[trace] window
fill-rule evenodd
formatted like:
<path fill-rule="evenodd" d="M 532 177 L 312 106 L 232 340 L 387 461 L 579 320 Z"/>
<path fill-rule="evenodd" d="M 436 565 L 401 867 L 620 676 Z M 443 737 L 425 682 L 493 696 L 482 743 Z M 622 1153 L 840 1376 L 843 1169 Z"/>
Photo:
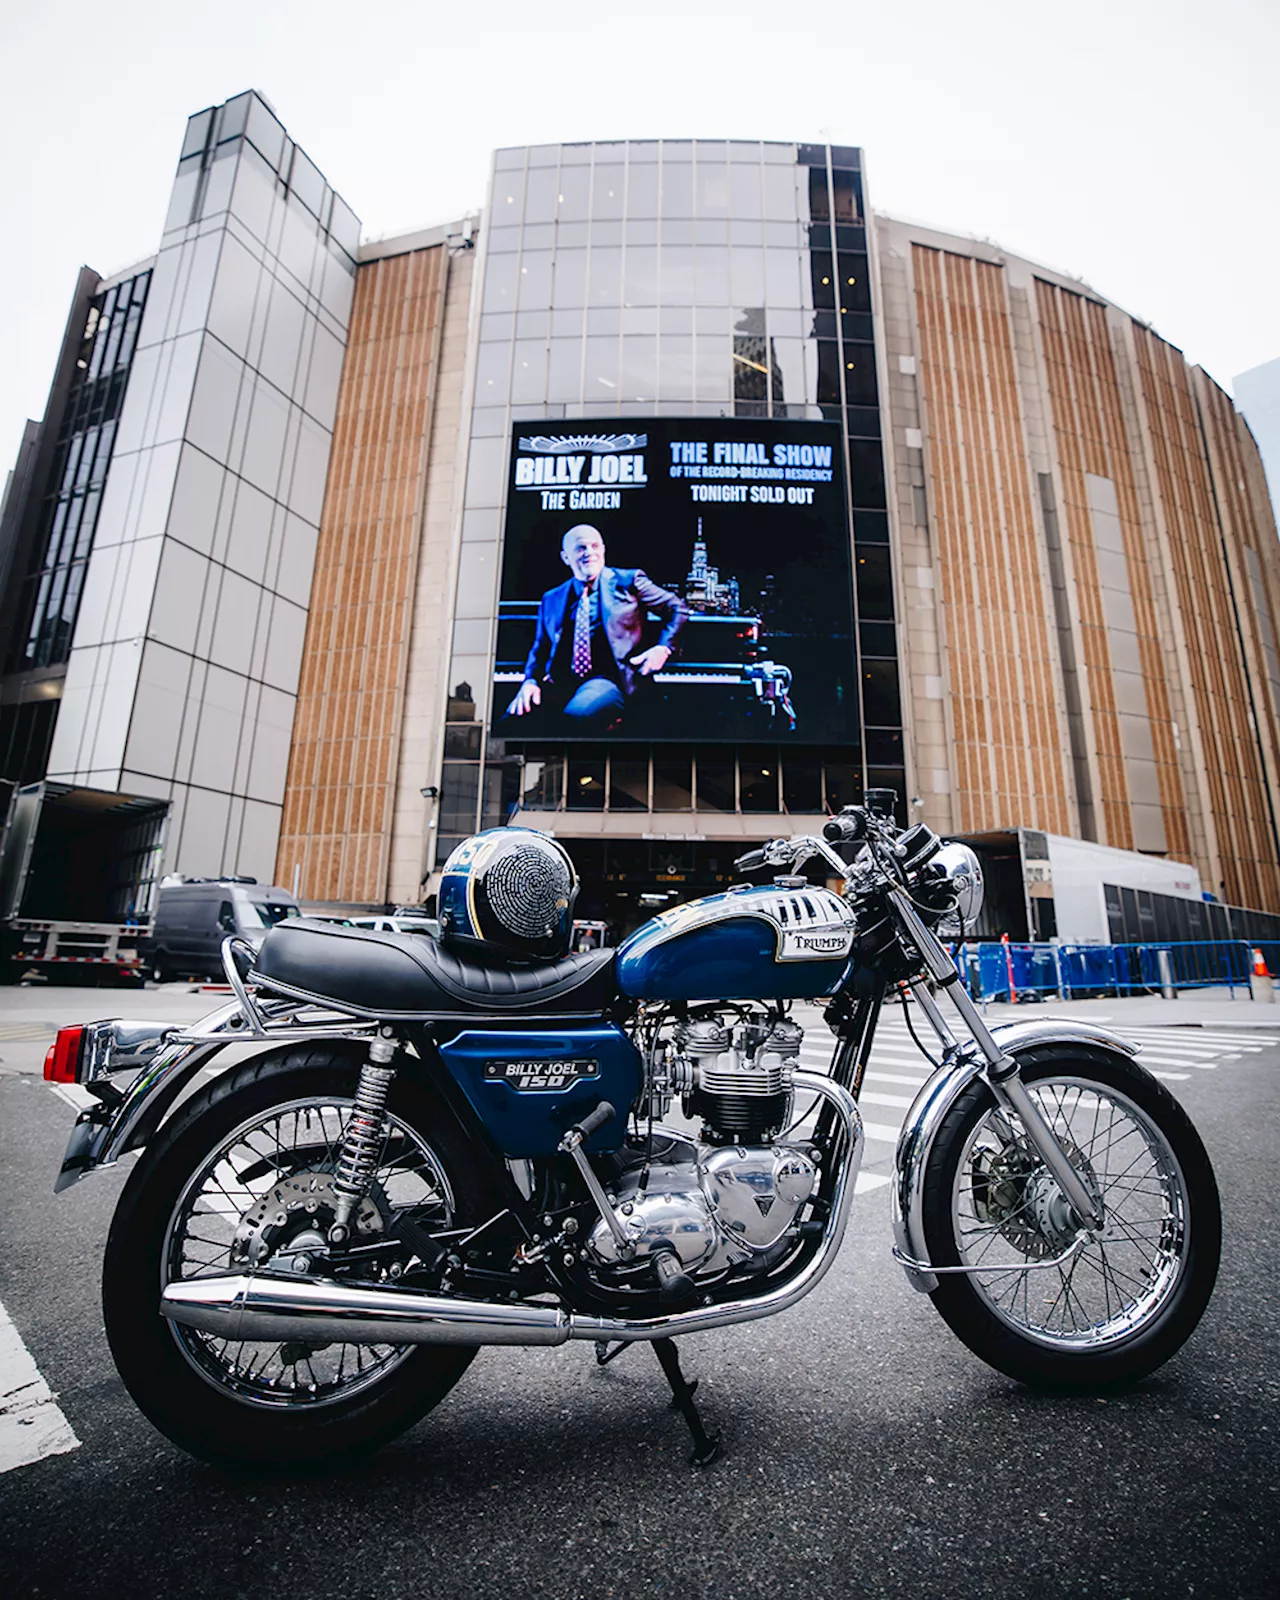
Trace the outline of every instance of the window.
<path fill-rule="evenodd" d="M 828 222 L 830 218 L 830 202 L 825 167 L 815 166 L 809 168 L 809 215 L 814 222 Z"/>
<path fill-rule="evenodd" d="M 817 387 L 816 399 L 819 405 L 830 406 L 839 406 L 841 401 L 839 348 L 835 340 L 817 340 L 818 358 Z"/>
<path fill-rule="evenodd" d="M 839 752 L 827 751 L 824 756 L 824 798 L 826 809 L 834 814 L 845 806 L 862 803 L 863 787 L 859 752 Z"/>
<path fill-rule="evenodd" d="M 604 809 L 605 793 L 605 759 L 603 755 L 591 756 L 571 755 L 568 764 L 568 775 L 566 805 L 569 810 L 595 811 Z"/>
<path fill-rule="evenodd" d="M 692 766 L 690 754 L 684 750 L 659 747 L 654 751 L 653 776 L 653 807 L 655 811 L 686 811 L 692 809 Z"/>
<path fill-rule="evenodd" d="M 834 219 L 837 224 L 854 224 L 862 222 L 862 201 L 861 180 L 859 172 L 835 168 L 832 173 L 832 187 L 834 195 Z"/>
<path fill-rule="evenodd" d="M 699 809 L 731 813 L 736 811 L 736 774 L 733 762 L 700 757 L 698 761 L 697 780 L 697 803 Z"/>
<path fill-rule="evenodd" d="M 847 341 L 844 345 L 845 386 L 848 402 L 852 406 L 873 406 L 877 404 L 878 394 L 875 369 L 874 347 L 870 344 Z"/>
<path fill-rule="evenodd" d="M 779 761 L 777 748 L 771 747 L 743 747 L 739 753 L 739 773 L 741 808 L 743 812 L 776 813 L 780 811 Z"/>
<path fill-rule="evenodd" d="M 901 726 L 901 714 L 897 666 L 896 660 L 863 660 L 861 672 L 864 722 L 869 727 Z M 875 755 L 871 748 L 871 736 L 867 733 L 867 761 L 901 761 L 901 754 Z"/>
<path fill-rule="evenodd" d="M 647 811 L 649 807 L 649 763 L 647 750 L 619 746 L 611 752 L 609 764 L 609 795 L 608 806 L 611 811 Z"/>
<path fill-rule="evenodd" d="M 818 813 L 822 811 L 821 761 L 818 752 L 788 749 L 783 762 L 783 797 L 785 810 L 790 813 Z"/>
<path fill-rule="evenodd" d="M 870 285 L 867 256 L 852 252 L 840 252 L 837 257 L 837 288 L 841 312 L 871 313 Z"/>
<path fill-rule="evenodd" d="M 892 581 L 888 547 L 855 545 L 855 578 L 859 616 L 870 620 L 893 621 L 894 611 Z"/>
<path fill-rule="evenodd" d="M 151 274 L 148 270 L 95 297 L 89 304 L 73 376 L 58 426 L 57 446 L 47 483 L 33 486 L 33 494 L 45 493 L 32 563 L 22 582 L 13 633 L 3 668 L 8 671 L 55 665 L 68 659 L 100 504 L 101 488 L 107 474 Z"/>

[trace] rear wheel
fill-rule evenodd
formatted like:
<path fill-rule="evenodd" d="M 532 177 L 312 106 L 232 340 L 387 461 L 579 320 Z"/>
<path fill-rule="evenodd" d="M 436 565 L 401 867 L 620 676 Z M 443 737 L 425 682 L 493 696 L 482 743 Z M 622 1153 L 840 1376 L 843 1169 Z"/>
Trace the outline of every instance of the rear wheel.
<path fill-rule="evenodd" d="M 1108 1052 L 1052 1046 L 1020 1057 L 1023 1081 L 1106 1216 L 1097 1236 L 1087 1234 L 1031 1146 L 1018 1119 L 1000 1110 L 986 1082 L 978 1080 L 960 1097 L 938 1133 L 925 1178 L 924 1220 L 929 1259 L 939 1266 L 971 1265 L 973 1273 L 940 1276 L 932 1301 L 956 1334 L 989 1365 L 1030 1385 L 1084 1391 L 1137 1381 L 1167 1361 L 1191 1335 L 1209 1300 L 1218 1267 L 1221 1232 L 1220 1200 L 1207 1154 L 1190 1120 L 1168 1091 L 1135 1063 Z"/>
<path fill-rule="evenodd" d="M 148 1147 L 126 1186 L 111 1227 L 104 1264 L 103 1299 L 107 1335 L 121 1376 L 140 1409 L 176 1444 L 207 1459 L 240 1466 L 312 1466 L 375 1447 L 411 1425 L 448 1395 L 476 1354 L 470 1347 L 235 1342 L 171 1322 L 158 1313 L 161 1290 L 170 1282 L 260 1267 L 270 1271 L 333 1272 L 347 1281 L 379 1284 L 411 1278 L 420 1262 L 388 1238 L 397 1217 L 406 1216 L 428 1234 L 477 1222 L 488 1213 L 461 1135 L 427 1087 L 400 1074 L 388 1102 L 388 1129 L 370 1191 L 353 1219 L 355 1247 L 386 1244 L 387 1250 L 365 1251 L 360 1267 L 329 1267 L 325 1235 L 333 1214 L 335 1164 L 363 1055 L 310 1047 L 253 1061 L 190 1102 Z"/>

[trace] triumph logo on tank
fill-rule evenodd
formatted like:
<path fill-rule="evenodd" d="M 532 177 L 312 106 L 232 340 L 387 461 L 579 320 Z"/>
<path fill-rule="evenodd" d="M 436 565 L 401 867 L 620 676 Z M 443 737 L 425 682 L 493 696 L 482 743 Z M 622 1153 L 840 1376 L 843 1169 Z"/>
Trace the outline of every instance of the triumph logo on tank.
<path fill-rule="evenodd" d="M 600 1077 L 599 1061 L 595 1059 L 544 1060 L 488 1061 L 483 1072 L 487 1080 L 508 1082 L 516 1090 L 553 1091 L 564 1089 L 583 1079 Z"/>
<path fill-rule="evenodd" d="M 791 931 L 783 932 L 778 960 L 827 959 L 847 956 L 852 946 L 855 931 L 851 928 L 819 932 Z"/>

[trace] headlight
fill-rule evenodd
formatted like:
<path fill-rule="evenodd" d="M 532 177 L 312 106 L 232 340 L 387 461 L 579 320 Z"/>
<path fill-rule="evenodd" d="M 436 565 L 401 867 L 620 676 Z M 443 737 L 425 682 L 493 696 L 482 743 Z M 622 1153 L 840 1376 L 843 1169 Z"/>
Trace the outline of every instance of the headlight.
<path fill-rule="evenodd" d="M 942 899 L 945 892 L 953 908 L 944 913 L 935 925 L 935 932 L 942 938 L 958 938 L 970 933 L 982 909 L 984 897 L 983 875 L 980 863 L 974 851 L 963 843 L 951 842 L 943 845 L 928 864 L 929 900 Z"/>

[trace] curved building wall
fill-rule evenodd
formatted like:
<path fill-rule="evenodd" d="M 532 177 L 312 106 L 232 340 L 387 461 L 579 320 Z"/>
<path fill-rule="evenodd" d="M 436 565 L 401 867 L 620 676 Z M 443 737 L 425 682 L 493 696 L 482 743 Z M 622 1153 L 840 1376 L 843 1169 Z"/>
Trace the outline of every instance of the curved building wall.
<path fill-rule="evenodd" d="M 482 225 L 363 247 L 320 545 L 278 875 L 314 899 L 415 899 L 454 842 L 516 816 L 568 840 L 589 885 L 582 914 L 618 916 L 623 899 L 699 893 L 723 881 L 746 840 L 788 831 L 876 785 L 896 788 L 903 812 L 953 834 L 1038 830 L 1190 862 L 1218 897 L 1236 904 L 1280 911 L 1276 805 L 1280 789 L 1280 552 L 1256 447 L 1229 398 L 1157 334 L 1080 282 L 984 242 L 869 214 L 859 151 L 835 147 L 703 141 L 547 146 L 498 151 Z M 840 425 L 858 703 L 852 736 L 839 745 L 776 736 L 745 745 L 672 726 L 669 744 L 515 740 L 494 734 L 494 689 L 513 430 L 642 433 L 644 419 L 691 419 Z"/>
<path fill-rule="evenodd" d="M 1274 646 L 1280 555 L 1256 446 L 1228 396 L 1154 332 L 1083 285 L 992 244 L 877 218 L 887 336 L 898 544 L 906 603 L 903 657 L 910 694 L 914 771 L 928 821 L 962 833 L 1029 827 L 1193 862 L 1219 897 L 1235 904 L 1280 910 L 1280 863 L 1276 811 L 1280 681 Z"/>

